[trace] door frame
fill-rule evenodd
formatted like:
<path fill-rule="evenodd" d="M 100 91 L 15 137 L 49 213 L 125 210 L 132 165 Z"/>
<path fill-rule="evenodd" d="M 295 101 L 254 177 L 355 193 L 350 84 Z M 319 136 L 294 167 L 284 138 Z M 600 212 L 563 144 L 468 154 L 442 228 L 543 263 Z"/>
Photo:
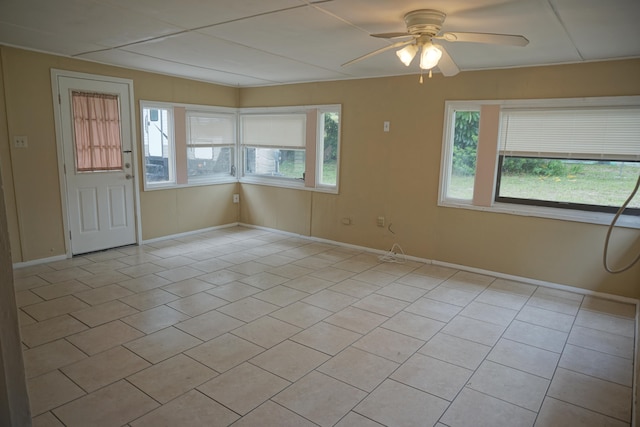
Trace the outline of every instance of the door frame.
<path fill-rule="evenodd" d="M 54 110 L 54 114 L 56 141 L 56 147 L 58 164 L 59 186 L 61 199 L 64 239 L 66 258 L 73 257 L 72 251 L 68 209 L 67 186 L 65 170 L 64 147 L 61 118 L 61 105 L 59 101 L 59 92 L 58 77 L 75 78 L 113 83 L 126 84 L 128 89 L 130 107 L 131 135 L 132 164 L 133 184 L 135 241 L 138 246 L 142 243 L 142 233 L 140 207 L 139 176 L 138 171 L 138 145 L 136 137 L 137 133 L 137 122 L 135 118 L 137 106 L 134 102 L 133 85 L 133 80 L 57 69 L 51 69 L 52 98 Z"/>

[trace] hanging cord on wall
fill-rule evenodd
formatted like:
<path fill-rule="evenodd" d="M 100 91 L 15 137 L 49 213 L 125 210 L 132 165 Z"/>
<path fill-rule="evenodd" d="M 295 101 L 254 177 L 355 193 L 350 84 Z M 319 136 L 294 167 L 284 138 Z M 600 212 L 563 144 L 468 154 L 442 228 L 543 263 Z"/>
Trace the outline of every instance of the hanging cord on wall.
<path fill-rule="evenodd" d="M 639 174 L 635 187 L 630 195 L 620 208 L 619 208 L 610 225 L 609 225 L 605 241 L 603 253 L 603 262 L 605 270 L 610 273 L 614 274 L 621 273 L 633 267 L 640 259 L 640 254 L 628 265 L 620 269 L 615 270 L 611 268 L 608 264 L 607 259 L 609 240 L 616 222 L 627 206 L 635 196 L 640 186 L 640 176 Z"/>
<path fill-rule="evenodd" d="M 377 258 L 382 262 L 388 262 L 399 263 L 401 264 L 406 262 L 406 257 L 401 247 L 396 243 L 394 243 L 390 251 L 383 255 L 381 255 Z"/>

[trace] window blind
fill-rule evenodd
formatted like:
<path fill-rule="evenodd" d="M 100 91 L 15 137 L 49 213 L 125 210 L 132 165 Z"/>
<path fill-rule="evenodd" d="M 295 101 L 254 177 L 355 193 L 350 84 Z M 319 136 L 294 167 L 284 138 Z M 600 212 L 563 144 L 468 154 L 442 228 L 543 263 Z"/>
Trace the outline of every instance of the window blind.
<path fill-rule="evenodd" d="M 246 115 L 242 116 L 242 143 L 245 145 L 256 146 L 305 148 L 306 140 L 306 114 L 277 114 L 275 115 Z"/>
<path fill-rule="evenodd" d="M 234 132 L 235 126 L 235 115 L 225 115 L 211 114 L 196 112 L 187 112 L 188 121 L 189 137 L 188 145 L 209 145 L 216 144 L 231 145 L 235 144 Z"/>
<path fill-rule="evenodd" d="M 500 138 L 500 154 L 510 156 L 622 160 L 640 160 L 640 106 L 629 107 L 552 109 L 502 110 Z"/>

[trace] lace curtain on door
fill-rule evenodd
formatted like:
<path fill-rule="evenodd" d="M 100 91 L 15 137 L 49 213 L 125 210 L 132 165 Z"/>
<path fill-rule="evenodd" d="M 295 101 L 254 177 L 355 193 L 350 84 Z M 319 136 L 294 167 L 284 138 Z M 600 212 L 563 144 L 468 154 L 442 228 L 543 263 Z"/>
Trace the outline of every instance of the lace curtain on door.
<path fill-rule="evenodd" d="M 76 169 L 80 172 L 86 172 L 116 170 L 122 170 L 121 137 L 120 120 L 118 96 L 114 95 L 97 93 L 89 93 L 73 91 L 72 96 L 76 158 Z"/>

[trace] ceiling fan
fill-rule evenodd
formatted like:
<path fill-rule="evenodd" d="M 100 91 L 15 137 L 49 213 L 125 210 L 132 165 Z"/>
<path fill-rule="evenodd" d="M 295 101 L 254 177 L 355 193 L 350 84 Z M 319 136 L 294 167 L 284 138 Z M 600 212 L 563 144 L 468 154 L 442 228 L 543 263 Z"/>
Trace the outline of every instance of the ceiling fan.
<path fill-rule="evenodd" d="M 371 34 L 373 37 L 389 39 L 404 38 L 409 40 L 403 40 L 369 53 L 343 64 L 344 67 L 391 49 L 403 47 L 395 53 L 405 66 L 409 66 L 415 57 L 420 51 L 420 70 L 428 70 L 431 78 L 431 71 L 436 65 L 444 76 L 454 76 L 459 72 L 459 68 L 445 50 L 443 46 L 433 43 L 434 40 L 442 40 L 448 42 L 467 42 L 516 46 L 525 46 L 529 43 L 528 39 L 521 35 L 466 32 L 447 32 L 441 33 L 441 29 L 447 14 L 440 11 L 431 9 L 421 9 L 406 13 L 404 17 L 408 32 L 402 32 Z"/>

